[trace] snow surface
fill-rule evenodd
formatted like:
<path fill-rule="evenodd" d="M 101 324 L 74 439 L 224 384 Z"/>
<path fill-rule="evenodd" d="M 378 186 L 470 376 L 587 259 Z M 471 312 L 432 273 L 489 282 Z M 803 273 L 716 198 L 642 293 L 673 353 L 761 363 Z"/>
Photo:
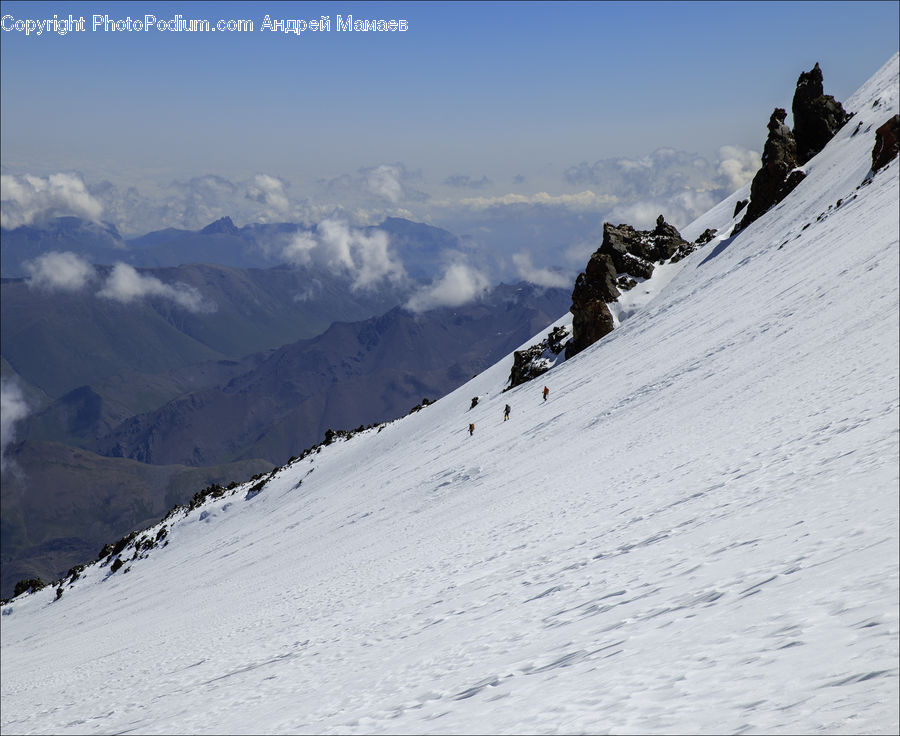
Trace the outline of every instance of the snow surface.
<path fill-rule="evenodd" d="M 844 105 L 858 114 L 806 168 L 808 176 L 787 199 L 735 238 L 721 237 L 688 257 L 665 288 L 605 339 L 534 381 L 502 394 L 512 356 L 443 399 L 400 421 L 334 444 L 281 470 L 249 501 L 246 486 L 168 523 L 170 544 L 110 575 L 108 566 L 91 566 L 56 602 L 53 588 L 16 599 L 2 610 L 2 733 L 253 733 L 898 732 L 898 500 L 900 448 L 897 159 L 864 187 L 876 126 L 898 110 L 897 55 Z M 729 233 L 733 203 L 717 207 L 685 232 L 691 238 L 709 226 Z M 502 422 L 503 404 L 512 405 L 511 421 Z"/>

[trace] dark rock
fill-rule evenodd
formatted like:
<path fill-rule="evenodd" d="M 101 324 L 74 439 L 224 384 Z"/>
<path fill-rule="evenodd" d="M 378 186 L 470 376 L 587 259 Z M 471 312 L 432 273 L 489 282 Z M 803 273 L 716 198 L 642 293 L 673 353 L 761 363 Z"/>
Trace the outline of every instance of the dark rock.
<path fill-rule="evenodd" d="M 133 531 L 120 539 L 114 544 L 110 554 L 117 555 L 120 553 L 134 540 L 138 533 L 137 531 Z"/>
<path fill-rule="evenodd" d="M 744 216 L 732 233 L 736 233 L 742 230 L 780 201 L 806 176 L 802 171 L 794 171 L 798 165 L 796 141 L 790 129 L 784 122 L 787 112 L 781 108 L 775 108 L 767 125 L 769 133 L 764 148 L 762 159 L 762 166 L 756 174 L 751 184 L 751 197 Z"/>
<path fill-rule="evenodd" d="M 431 402 L 427 397 L 423 398 L 422 402 L 414 406 L 410 409 L 408 413 L 411 414 L 419 411 L 433 402 Z"/>
<path fill-rule="evenodd" d="M 547 336 L 547 340 L 548 348 L 553 354 L 558 355 L 564 349 L 566 340 L 569 336 L 569 332 L 567 328 L 560 326 L 556 326 Z"/>
<path fill-rule="evenodd" d="M 614 324 L 613 316 L 607 306 L 607 302 L 616 301 L 621 292 L 616 288 L 616 270 L 611 256 L 598 250 L 591 257 L 584 272 L 577 277 L 572 296 L 572 305 L 570 309 L 573 315 L 573 337 L 567 346 L 565 356 L 568 359 L 612 331 Z M 604 244 L 607 243 L 608 226 L 604 228 Z"/>
<path fill-rule="evenodd" d="M 676 228 L 665 221 L 660 214 L 652 231 L 640 231 L 626 224 L 614 225 L 605 222 L 603 239 L 600 248 L 592 254 L 584 272 L 578 276 L 572 295 L 573 337 L 566 347 L 566 358 L 571 357 L 612 331 L 615 322 L 606 303 L 617 301 L 621 293 L 619 288 L 628 289 L 636 285 L 636 279 L 650 279 L 656 263 L 662 263 L 672 258 L 681 249 L 689 248 L 691 244 L 684 240 Z"/>
<path fill-rule="evenodd" d="M 33 578 L 18 581 L 15 586 L 14 590 L 13 597 L 17 597 L 23 593 L 29 592 L 36 592 L 47 585 L 39 578 Z"/>
<path fill-rule="evenodd" d="M 794 124 L 793 134 L 796 141 L 798 165 L 803 165 L 822 150 L 849 118 L 841 104 L 830 95 L 824 95 L 823 76 L 817 62 L 813 69 L 808 72 L 803 72 L 798 79 L 792 105 Z"/>
<path fill-rule="evenodd" d="M 872 169 L 875 173 L 900 154 L 900 115 L 896 114 L 876 129 L 875 143 L 872 153 Z"/>
<path fill-rule="evenodd" d="M 652 232 L 651 239 L 654 247 L 648 252 L 653 260 L 663 261 L 672 257 L 679 248 L 687 243 L 681 236 L 679 232 L 676 228 L 665 221 L 663 215 L 659 215 L 656 222 L 656 228 Z"/>
<path fill-rule="evenodd" d="M 562 352 L 569 334 L 565 327 L 557 326 L 541 342 L 524 349 L 514 352 L 514 359 L 510 374 L 509 385 L 506 390 L 522 384 L 548 371 L 551 365 L 551 360 L 548 356 L 548 352 L 554 356 Z"/>
<path fill-rule="evenodd" d="M 717 233 L 717 229 L 708 228 L 693 242 L 697 245 L 700 246 L 704 245 L 708 243 L 715 237 Z"/>
<path fill-rule="evenodd" d="M 733 213 L 733 217 L 736 217 L 739 212 L 747 205 L 749 201 L 748 199 L 743 199 L 745 200 L 740 200 L 736 203 L 735 208 Z"/>
<path fill-rule="evenodd" d="M 685 243 L 677 229 L 665 221 L 662 215 L 657 218 L 656 228 L 651 231 L 639 231 L 628 225 L 619 224 L 617 227 L 605 222 L 603 242 L 598 252 L 609 255 L 617 273 L 626 273 L 635 277 L 650 278 L 653 270 L 653 263 L 667 260 Z"/>
<path fill-rule="evenodd" d="M 595 300 L 589 303 L 582 304 L 574 314 L 573 319 L 573 339 L 567 344 L 565 356 L 567 360 L 612 331 L 614 327 L 614 321 L 611 313 L 605 302 Z"/>
<path fill-rule="evenodd" d="M 710 242 L 717 234 L 717 229 L 708 228 L 692 243 L 686 243 L 679 248 L 669 261 L 675 263 L 681 260 L 688 255 L 692 253 L 698 248 Z"/>
<path fill-rule="evenodd" d="M 635 287 L 637 284 L 636 280 L 626 275 L 622 275 L 617 278 L 616 282 L 616 286 L 623 291 L 628 291 Z"/>
<path fill-rule="evenodd" d="M 537 363 L 544 350 L 544 345 L 540 343 L 521 350 L 515 351 L 513 357 L 513 365 L 511 369 L 509 381 L 509 388 L 512 388 L 528 381 L 546 372 L 547 368 Z"/>

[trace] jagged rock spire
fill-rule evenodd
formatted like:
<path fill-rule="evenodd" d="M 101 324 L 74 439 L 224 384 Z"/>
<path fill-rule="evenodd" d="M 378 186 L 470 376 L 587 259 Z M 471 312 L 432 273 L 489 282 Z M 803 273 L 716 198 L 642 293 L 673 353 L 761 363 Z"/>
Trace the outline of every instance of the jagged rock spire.
<path fill-rule="evenodd" d="M 831 139 L 847 120 L 848 116 L 841 103 L 835 100 L 833 96 L 824 94 L 822 71 L 817 62 L 813 69 L 800 75 L 792 103 L 792 109 L 794 121 L 794 135 L 797 145 L 798 164 L 803 165 L 824 148 Z"/>
<path fill-rule="evenodd" d="M 785 123 L 787 112 L 781 108 L 775 108 L 767 125 L 769 131 L 762 157 L 762 166 L 755 176 L 751 184 L 751 197 L 744 216 L 734 232 L 742 230 L 773 206 L 782 200 L 804 177 L 803 171 L 795 170 L 798 165 L 796 140 L 790 129 Z"/>
<path fill-rule="evenodd" d="M 762 158 L 762 167 L 755 176 L 751 185 L 751 198 L 743 218 L 733 231 L 739 232 L 787 196 L 806 175 L 799 168 L 824 148 L 838 130 L 849 118 L 842 105 L 829 95 L 824 95 L 822 72 L 817 62 L 813 69 L 799 76 L 792 104 L 794 127 L 793 133 L 785 123 L 787 112 L 776 107 L 768 123 L 769 132 Z"/>
<path fill-rule="evenodd" d="M 654 264 L 673 258 L 680 249 L 688 249 L 691 245 L 681 237 L 680 233 L 660 215 L 657 219 L 655 229 L 651 231 L 640 231 L 626 224 L 614 225 L 605 222 L 602 244 L 592 255 L 584 272 L 578 276 L 572 295 L 573 337 L 566 347 L 566 358 L 571 357 L 612 331 L 615 322 L 606 303 L 617 301 L 621 289 L 626 290 L 634 286 L 636 278 L 649 279 L 654 271 Z"/>

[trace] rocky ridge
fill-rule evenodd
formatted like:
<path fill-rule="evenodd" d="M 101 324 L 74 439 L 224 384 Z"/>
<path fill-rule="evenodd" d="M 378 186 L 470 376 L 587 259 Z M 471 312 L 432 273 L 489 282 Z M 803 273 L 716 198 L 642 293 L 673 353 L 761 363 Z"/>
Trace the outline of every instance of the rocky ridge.
<path fill-rule="evenodd" d="M 564 326 L 556 326 L 543 340 L 522 350 L 515 351 L 513 357 L 513 366 L 511 370 L 509 386 L 504 391 L 533 379 L 547 372 L 559 359 L 565 348 L 566 340 L 571 332 Z"/>
<path fill-rule="evenodd" d="M 684 240 L 676 228 L 665 221 L 664 216 L 660 215 L 653 230 L 640 231 L 627 224 L 613 225 L 605 222 L 602 244 L 592 255 L 583 273 L 578 276 L 573 290 L 571 311 L 573 315 L 572 338 L 566 346 L 566 359 L 571 357 L 613 330 L 614 320 L 607 304 L 616 301 L 622 293 L 636 286 L 639 280 L 643 281 L 651 278 L 656 264 L 679 260 L 696 248 L 701 240 L 707 243 L 713 234 L 705 233 L 694 244 Z"/>
<path fill-rule="evenodd" d="M 850 117 L 832 95 L 824 95 L 822 71 L 817 62 L 813 69 L 799 76 L 792 104 L 794 131 L 785 122 L 787 114 L 783 108 L 775 108 L 768 122 L 768 134 L 762 157 L 762 165 L 751 183 L 751 196 L 743 218 L 735 227 L 732 235 L 744 229 L 788 195 L 805 177 L 805 173 L 800 167 L 821 151 Z"/>
<path fill-rule="evenodd" d="M 708 229 L 692 242 L 685 241 L 677 229 L 659 215 L 654 229 L 643 231 L 626 224 L 605 223 L 601 246 L 591 256 L 584 271 L 577 277 L 572 296 L 572 316 L 571 339 L 566 326 L 556 326 L 542 341 L 515 352 L 509 380 L 510 389 L 544 373 L 560 361 L 571 357 L 612 331 L 615 326 L 615 320 L 608 304 L 617 301 L 622 293 L 651 278 L 657 265 L 676 262 L 714 238 L 717 231 Z"/>
<path fill-rule="evenodd" d="M 798 79 L 792 105 L 794 124 L 793 133 L 797 143 L 798 164 L 802 165 L 819 153 L 849 118 L 841 103 L 835 100 L 833 96 L 824 94 L 823 75 L 818 63 L 808 72 L 803 72 Z"/>

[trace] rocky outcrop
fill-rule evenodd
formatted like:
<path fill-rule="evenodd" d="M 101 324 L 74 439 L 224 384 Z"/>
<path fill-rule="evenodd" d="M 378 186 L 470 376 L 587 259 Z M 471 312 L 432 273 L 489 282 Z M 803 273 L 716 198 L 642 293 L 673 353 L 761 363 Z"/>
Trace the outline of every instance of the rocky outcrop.
<path fill-rule="evenodd" d="M 817 62 L 813 69 L 800 74 L 792 103 L 794 126 L 793 132 L 785 123 L 786 111 L 780 107 L 774 110 L 768 124 L 769 131 L 762 158 L 762 166 L 751 183 L 751 197 L 744 216 L 732 233 L 738 233 L 787 196 L 806 176 L 799 168 L 822 150 L 849 118 L 839 101 L 824 93 L 822 72 Z"/>
<path fill-rule="evenodd" d="M 798 165 L 802 165 L 819 153 L 849 118 L 841 103 L 835 100 L 833 96 L 824 94 L 822 71 L 817 62 L 813 69 L 808 72 L 803 72 L 798 79 L 792 105 L 794 124 L 793 134 L 796 141 Z"/>
<path fill-rule="evenodd" d="M 509 384 L 506 390 L 517 386 L 545 373 L 555 362 L 558 355 L 563 351 L 569 332 L 564 326 L 557 326 L 540 342 L 527 348 L 514 352 L 514 360 L 510 375 Z M 477 398 L 472 400 L 477 403 Z"/>
<path fill-rule="evenodd" d="M 695 240 L 693 245 L 697 246 L 701 246 L 706 244 L 712 241 L 716 236 L 718 231 L 712 228 L 708 228 Z"/>
<path fill-rule="evenodd" d="M 900 115 L 896 114 L 876 129 L 875 143 L 872 153 L 872 171 L 876 172 L 882 168 L 900 153 Z"/>
<path fill-rule="evenodd" d="M 685 257 L 693 252 L 698 248 L 712 241 L 716 236 L 718 231 L 716 229 L 708 228 L 692 243 L 686 243 L 678 248 L 674 255 L 671 257 L 670 262 L 675 263 L 681 260 Z"/>
<path fill-rule="evenodd" d="M 677 229 L 671 225 L 660 215 L 653 231 L 640 231 L 628 225 L 621 224 L 617 226 L 605 223 L 602 245 L 591 257 L 584 272 L 577 277 L 572 296 L 573 336 L 566 347 L 566 358 L 571 357 L 612 331 L 615 321 L 606 303 L 616 301 L 623 290 L 628 290 L 637 284 L 636 279 L 650 279 L 656 263 L 664 262 L 692 245 L 683 239 Z"/>
<path fill-rule="evenodd" d="M 798 169 L 797 146 L 796 141 L 789 127 L 784 123 L 787 113 L 783 108 L 776 108 L 771 115 L 767 128 L 769 132 L 764 148 L 761 167 L 752 180 L 750 201 L 743 218 L 735 228 L 733 234 L 742 230 L 780 201 L 806 176 Z"/>

